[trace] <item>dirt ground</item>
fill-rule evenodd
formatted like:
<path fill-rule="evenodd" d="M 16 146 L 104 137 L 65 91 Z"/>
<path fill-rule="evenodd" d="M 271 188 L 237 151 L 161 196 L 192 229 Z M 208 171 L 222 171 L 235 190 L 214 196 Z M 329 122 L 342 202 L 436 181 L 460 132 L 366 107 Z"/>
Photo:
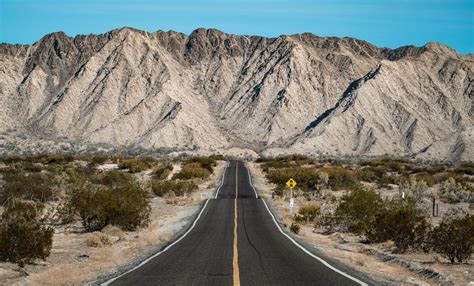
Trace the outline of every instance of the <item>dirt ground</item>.
<path fill-rule="evenodd" d="M 108 226 L 100 232 L 88 233 L 80 232 L 80 223 L 71 224 L 55 229 L 51 254 L 45 261 L 39 261 L 35 264 L 21 268 L 15 264 L 7 263 L 0 263 L 0 285 L 80 285 L 92 283 L 98 279 L 112 275 L 119 269 L 125 269 L 157 252 L 173 238 L 184 230 L 194 218 L 201 206 L 204 200 L 211 197 L 220 183 L 220 177 L 227 163 L 223 161 L 219 161 L 214 173 L 207 181 L 199 185 L 199 190 L 187 197 L 179 198 L 166 198 L 154 197 L 150 200 L 152 211 L 150 224 L 147 228 L 132 232 L 124 232 L 117 228 Z M 137 174 L 140 180 L 146 180 L 149 174 L 145 172 Z M 104 166 L 108 169 L 113 169 L 115 166 Z"/>
<path fill-rule="evenodd" d="M 302 239 L 327 256 L 333 258 L 346 265 L 361 272 L 367 273 L 372 278 L 383 283 L 401 285 L 474 285 L 474 259 L 470 260 L 468 264 L 447 264 L 438 254 L 421 252 L 402 254 L 392 254 L 393 244 L 389 242 L 380 244 L 365 244 L 361 242 L 361 238 L 355 235 L 344 233 L 335 233 L 328 235 L 316 232 L 312 224 L 301 226 L 300 233 L 296 236 Z M 253 182 L 261 197 L 271 204 L 273 209 L 287 228 L 291 223 L 291 216 L 303 205 L 308 203 L 306 199 L 301 197 L 295 199 L 295 205 L 291 215 L 289 205 L 289 198 L 271 197 L 274 186 L 266 181 L 264 174 L 256 163 L 247 163 L 253 177 Z M 324 207 L 324 202 L 313 201 Z M 343 195 L 340 193 L 335 196 Z"/>

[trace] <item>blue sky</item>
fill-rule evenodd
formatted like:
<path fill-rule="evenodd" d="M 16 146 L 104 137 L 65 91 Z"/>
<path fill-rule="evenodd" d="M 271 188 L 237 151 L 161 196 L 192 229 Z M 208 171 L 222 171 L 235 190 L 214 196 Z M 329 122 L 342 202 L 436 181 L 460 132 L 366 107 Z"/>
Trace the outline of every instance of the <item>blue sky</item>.
<path fill-rule="evenodd" d="M 309 32 L 323 36 L 354 37 L 368 41 L 378 46 L 392 48 L 410 44 L 419 46 L 431 41 L 441 42 L 463 53 L 474 53 L 474 0 L 378 0 L 335 0 L 331 1 L 313 0 L 278 0 L 274 1 L 226 0 L 203 1 L 195 0 L 156 1 L 148 0 L 82 0 L 0 0 L 0 42 L 30 44 L 38 40 L 45 34 L 56 31 L 63 31 L 72 36 L 79 34 L 102 33 L 119 27 L 128 26 L 148 31 L 165 30 L 174 30 L 188 34 L 197 27 L 216 28 L 228 33 L 269 36 Z"/>

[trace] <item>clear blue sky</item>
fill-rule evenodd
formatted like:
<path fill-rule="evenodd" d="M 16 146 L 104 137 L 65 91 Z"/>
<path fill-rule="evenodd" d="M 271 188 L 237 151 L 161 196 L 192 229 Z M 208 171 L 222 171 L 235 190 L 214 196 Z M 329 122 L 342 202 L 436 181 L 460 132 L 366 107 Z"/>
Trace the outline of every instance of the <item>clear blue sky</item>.
<path fill-rule="evenodd" d="M 366 40 L 378 46 L 395 47 L 411 44 L 419 46 L 431 41 L 441 42 L 463 53 L 474 53 L 474 0 L 332 0 L 278 0 L 274 1 L 226 0 L 205 1 L 193 0 L 158 1 L 146 0 L 75 0 L 0 0 L 0 42 L 15 43 L 32 43 L 38 40 L 45 34 L 56 31 L 63 31 L 72 36 L 79 34 L 102 33 L 119 27 L 128 26 L 148 31 L 165 30 L 174 30 L 188 34 L 193 30 L 200 27 L 219 29 L 229 33 L 271 36 L 308 32 L 323 36 L 348 36 Z"/>

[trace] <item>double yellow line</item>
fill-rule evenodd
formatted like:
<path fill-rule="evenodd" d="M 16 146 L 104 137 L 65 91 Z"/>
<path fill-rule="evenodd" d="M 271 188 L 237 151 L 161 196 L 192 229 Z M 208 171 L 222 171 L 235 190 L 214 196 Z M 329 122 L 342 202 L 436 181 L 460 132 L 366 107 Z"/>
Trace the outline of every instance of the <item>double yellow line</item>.
<path fill-rule="evenodd" d="M 240 275 L 238 261 L 238 231 L 237 233 L 238 225 L 238 219 L 237 221 L 238 215 L 237 209 L 238 187 L 238 163 L 237 161 L 236 168 L 236 179 L 235 183 L 236 189 L 235 188 L 234 210 L 234 231 L 233 252 L 233 285 L 236 286 L 240 286 Z"/>

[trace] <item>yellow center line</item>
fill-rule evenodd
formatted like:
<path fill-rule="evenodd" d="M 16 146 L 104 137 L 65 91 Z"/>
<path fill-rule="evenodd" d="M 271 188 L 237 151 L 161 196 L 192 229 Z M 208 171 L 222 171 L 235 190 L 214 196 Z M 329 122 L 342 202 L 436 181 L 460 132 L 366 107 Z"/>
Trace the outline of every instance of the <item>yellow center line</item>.
<path fill-rule="evenodd" d="M 238 247 L 237 240 L 238 242 L 237 223 L 237 209 L 238 187 L 238 162 L 236 165 L 236 179 L 235 183 L 236 187 L 235 191 L 234 208 L 234 231 L 233 252 L 233 285 L 236 286 L 240 286 L 240 278 L 238 262 Z"/>

